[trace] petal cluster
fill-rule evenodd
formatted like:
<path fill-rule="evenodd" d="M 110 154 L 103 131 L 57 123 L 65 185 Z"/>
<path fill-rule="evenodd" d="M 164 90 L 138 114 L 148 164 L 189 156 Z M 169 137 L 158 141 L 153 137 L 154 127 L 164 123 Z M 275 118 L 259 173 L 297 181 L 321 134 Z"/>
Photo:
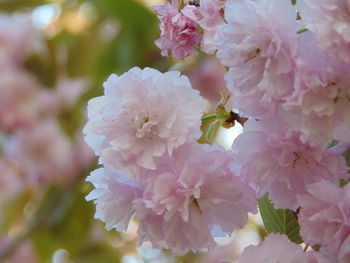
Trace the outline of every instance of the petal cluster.
<path fill-rule="evenodd" d="M 253 1 L 249 0 L 244 2 L 236 1 L 228 1 L 225 10 L 225 18 L 227 22 L 218 28 L 217 37 L 216 41 L 218 46 L 217 56 L 221 61 L 221 63 L 229 68 L 228 72 L 225 78 L 229 89 L 233 95 L 233 99 L 237 108 L 243 113 L 249 116 L 260 117 L 269 112 L 275 114 L 278 104 L 293 92 L 293 85 L 294 58 L 297 50 L 297 37 L 296 33 L 297 29 L 296 15 L 293 7 L 288 1 L 270 0 Z"/>
<path fill-rule="evenodd" d="M 167 3 L 161 6 L 154 6 L 153 9 L 157 14 L 161 22 L 160 24 L 161 34 L 160 39 L 156 40 L 156 44 L 162 51 L 162 55 L 167 56 L 169 51 L 172 51 L 172 56 L 178 59 L 183 59 L 188 56 L 198 55 L 195 48 L 202 40 L 197 23 L 187 16 L 186 12 L 179 12 L 179 7 L 178 0 L 172 0 L 172 3 Z M 190 5 L 187 7 L 191 9 Z"/>
<path fill-rule="evenodd" d="M 306 192 L 306 186 L 319 180 L 324 179 L 334 181 L 340 178 L 347 177 L 347 168 L 344 158 L 336 151 L 331 149 L 325 150 L 318 147 L 313 147 L 300 141 L 300 137 L 298 133 L 292 131 L 282 122 L 269 119 L 258 121 L 250 120 L 245 123 L 243 132 L 235 141 L 233 145 L 234 154 L 236 158 L 232 165 L 232 169 L 240 171 L 240 176 L 246 180 L 253 186 L 257 193 L 259 198 L 264 196 L 266 193 L 270 193 L 269 197 L 274 203 L 277 208 L 282 208 L 297 209 L 298 206 L 296 196 Z"/>
<path fill-rule="evenodd" d="M 196 140 L 200 135 L 200 119 L 204 106 L 204 101 L 197 91 L 191 88 L 189 80 L 175 71 L 162 73 L 154 69 L 146 68 L 142 70 L 138 68 L 134 68 L 120 76 L 113 75 L 104 83 L 105 95 L 90 100 L 88 107 L 88 114 L 89 120 L 84 130 L 87 142 L 96 153 L 101 156 L 101 161 L 105 161 L 109 165 L 117 169 L 127 170 L 131 174 L 136 174 L 139 167 L 151 169 L 155 169 L 155 158 L 160 157 L 167 154 L 171 156 L 174 149 L 190 140 Z"/>
<path fill-rule="evenodd" d="M 86 199 L 95 201 L 97 209 L 95 216 L 105 222 L 108 229 L 126 230 L 131 217 L 136 216 L 141 222 L 138 230 L 139 244 L 149 240 L 155 248 L 164 249 L 170 249 L 180 254 L 201 249 L 213 248 L 216 244 L 213 237 L 230 235 L 235 228 L 243 227 L 247 220 L 247 213 L 256 211 L 256 201 L 254 192 L 247 184 L 243 182 L 230 171 L 229 166 L 231 158 L 219 149 L 214 150 L 207 147 L 194 144 L 186 144 L 175 150 L 172 158 L 166 157 L 157 160 L 157 170 L 143 169 L 140 177 L 136 180 L 128 178 L 119 172 L 110 168 L 102 168 L 92 173 L 88 180 L 94 184 L 95 188 Z"/>
<path fill-rule="evenodd" d="M 311 30 L 316 34 L 320 44 L 331 54 L 347 63 L 350 63 L 350 3 L 346 0 L 324 0 L 320 1 L 314 0 L 305 0 L 298 3 L 301 15 L 301 16 L 305 22 L 306 27 Z"/>
<path fill-rule="evenodd" d="M 337 258 L 337 262 L 344 263 L 350 261 L 350 224 L 349 220 L 350 202 L 350 184 L 342 188 L 328 181 L 320 181 L 309 186 L 306 193 L 298 198 L 301 208 L 299 218 L 299 222 L 301 226 L 301 235 L 305 241 L 312 245 L 320 245 L 323 249 L 332 254 Z"/>

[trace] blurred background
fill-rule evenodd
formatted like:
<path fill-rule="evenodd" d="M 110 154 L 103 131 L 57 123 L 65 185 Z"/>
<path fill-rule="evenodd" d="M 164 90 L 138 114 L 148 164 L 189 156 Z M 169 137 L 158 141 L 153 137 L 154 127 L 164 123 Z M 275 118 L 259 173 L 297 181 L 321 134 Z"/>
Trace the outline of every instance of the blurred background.
<path fill-rule="evenodd" d="M 0 262 L 15 263 L 54 262 L 101 263 L 168 263 L 172 262 L 197 263 L 215 263 L 234 260 L 246 245 L 257 243 L 265 235 L 260 218 L 252 215 L 246 228 L 235 232 L 232 238 L 217 240 L 221 245 L 209 253 L 190 254 L 178 257 L 167 251 L 152 250 L 148 243 L 139 248 L 135 245 L 137 222 L 132 222 L 127 233 L 108 232 L 104 228 L 104 224 L 94 219 L 94 205 L 85 201 L 85 197 L 92 187 L 84 180 L 91 170 L 96 169 L 97 161 L 90 149 L 85 145 L 81 131 L 86 119 L 86 105 L 88 100 L 103 93 L 102 83 L 112 73 L 121 74 L 134 66 L 155 68 L 161 71 L 177 68 L 189 76 L 193 85 L 208 101 L 208 112 L 213 109 L 220 99 L 219 90 L 225 90 L 224 78 L 225 70 L 215 58 L 202 55 L 182 62 L 163 57 L 154 42 L 159 36 L 158 20 L 149 6 L 165 3 L 161 0 L 0 0 L 0 234 Z M 228 149 L 233 139 L 242 129 L 236 125 L 235 129 L 219 131 L 218 141 Z"/>

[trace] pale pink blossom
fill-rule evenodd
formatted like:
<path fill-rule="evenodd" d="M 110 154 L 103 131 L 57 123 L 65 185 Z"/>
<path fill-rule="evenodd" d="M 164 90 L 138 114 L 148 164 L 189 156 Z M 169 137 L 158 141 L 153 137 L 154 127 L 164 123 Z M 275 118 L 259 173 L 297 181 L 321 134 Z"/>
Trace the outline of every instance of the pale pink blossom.
<path fill-rule="evenodd" d="M 87 90 L 88 83 L 87 79 L 80 78 L 74 79 L 70 79 L 66 77 L 62 77 L 57 81 L 57 85 L 55 89 L 42 89 L 39 95 L 39 100 L 40 106 L 42 110 L 45 115 L 54 114 L 58 113 L 58 112 L 63 110 L 74 105 L 79 99 L 83 92 Z"/>
<path fill-rule="evenodd" d="M 232 169 L 237 171 L 241 177 L 250 183 L 256 191 L 259 198 L 269 192 L 269 197 L 274 203 L 277 208 L 297 209 L 298 206 L 296 196 L 306 192 L 306 186 L 322 179 L 337 181 L 337 179 L 347 177 L 347 168 L 344 157 L 338 151 L 331 149 L 324 149 L 317 147 L 312 147 L 300 141 L 300 134 L 290 130 L 283 122 L 273 119 L 265 119 L 259 121 L 249 120 L 245 123 L 243 133 L 234 141 L 233 148 L 235 160 L 232 164 Z"/>
<path fill-rule="evenodd" d="M 122 174 L 121 172 L 108 168 L 99 168 L 91 173 L 91 174 L 87 179 L 87 181 L 92 183 L 95 188 L 86 198 L 88 201 L 93 200 L 96 205 L 96 209 L 95 218 L 99 219 L 105 223 L 108 230 L 115 229 L 118 231 L 126 231 L 130 221 L 135 212 L 134 203 L 135 200 L 141 197 L 142 193 L 142 189 L 136 182 Z"/>
<path fill-rule="evenodd" d="M 183 59 L 188 56 L 198 55 L 195 48 L 201 41 L 202 38 L 199 33 L 199 29 L 197 23 L 185 15 L 189 10 L 196 7 L 188 5 L 184 8 L 185 12 L 179 11 L 179 7 L 178 0 L 172 0 L 172 3 L 167 3 L 161 6 L 156 6 L 152 7 L 157 14 L 161 22 L 160 24 L 161 34 L 160 38 L 155 43 L 162 51 L 162 56 L 168 56 L 168 52 L 171 51 L 172 56 L 178 59 Z"/>
<path fill-rule="evenodd" d="M 217 48 L 215 44 L 215 37 L 218 27 L 224 23 L 224 18 L 223 16 L 225 4 L 226 1 L 222 0 L 201 0 L 198 7 L 184 8 L 183 12 L 191 19 L 195 21 L 202 28 L 203 32 L 203 37 L 201 45 L 201 50 L 206 53 L 211 54 L 215 52 Z"/>
<path fill-rule="evenodd" d="M 36 86 L 38 85 L 33 76 L 22 70 L 17 68 L 5 67 L 0 70 L 0 130 L 7 132 L 11 132 L 17 129 L 32 126 L 36 123 L 39 110 L 37 102 L 37 98 L 39 91 Z"/>
<path fill-rule="evenodd" d="M 224 24 L 223 14 L 225 5 L 225 1 L 221 0 L 201 0 L 200 3 L 199 7 L 197 8 L 199 17 L 198 18 L 197 23 L 205 30 L 212 30 L 216 29 L 219 24 L 220 26 L 223 22 Z"/>
<path fill-rule="evenodd" d="M 1 170 L 0 177 L 0 207 L 8 201 L 15 197 L 23 188 L 24 184 L 23 183 L 23 177 L 20 172 L 20 170 L 15 163 L 10 160 L 8 160 L 4 158 L 0 159 L 0 172 Z"/>
<path fill-rule="evenodd" d="M 295 244 L 290 241 L 287 236 L 278 234 L 270 234 L 257 246 L 250 246 L 245 249 L 236 263 L 283 263 L 310 263 L 308 253 L 304 252 L 300 245 Z"/>
<path fill-rule="evenodd" d="M 51 121 L 43 121 L 31 128 L 19 130 L 6 142 L 5 149 L 5 154 L 6 158 L 12 161 L 17 168 L 19 173 L 24 177 L 22 182 L 35 187 L 55 183 L 65 182 L 74 176 L 71 172 L 73 152 L 72 147 L 68 139 L 55 122 Z"/>
<path fill-rule="evenodd" d="M 336 262 L 343 263 L 350 261 L 350 222 L 349 218 L 350 204 L 350 185 L 348 184 L 342 188 L 331 182 L 323 180 L 309 186 L 308 185 L 307 191 L 304 195 L 298 196 L 298 201 L 301 206 L 299 217 L 299 221 L 301 228 L 300 234 L 305 242 L 311 245 L 319 245 L 326 251 L 333 254 L 337 258 Z"/>
<path fill-rule="evenodd" d="M 142 200 L 138 205 L 137 215 L 142 221 L 138 233 L 140 242 L 150 241 L 155 248 L 162 248 L 171 249 L 178 253 L 184 253 L 190 250 L 197 251 L 202 248 L 213 248 L 215 244 L 214 237 L 230 235 L 234 229 L 243 227 L 248 219 L 247 213 L 256 211 L 256 199 L 254 193 L 250 187 L 244 183 L 230 171 L 229 165 L 232 161 L 231 156 L 219 148 L 212 148 L 208 146 L 192 145 L 184 145 L 175 151 L 172 158 L 167 160 L 163 159 L 158 161 L 157 170 L 149 170 L 143 175 L 146 185 Z"/>
<path fill-rule="evenodd" d="M 153 247 L 159 249 L 169 249 L 180 254 L 201 249 L 213 248 L 216 244 L 213 237 L 230 235 L 234 229 L 243 227 L 248 219 L 247 212 L 256 212 L 256 199 L 253 190 L 230 171 L 229 166 L 232 160 L 230 156 L 219 148 L 213 149 L 206 146 L 185 144 L 174 151 L 172 158 L 165 156 L 157 160 L 157 170 L 142 169 L 141 175 L 136 179 L 131 179 L 118 171 L 109 168 L 99 169 L 92 173 L 88 179 L 96 189 L 91 192 L 87 198 L 89 200 L 95 200 L 96 208 L 95 217 L 106 223 L 107 230 L 114 228 L 119 231 L 127 229 L 130 219 L 134 216 L 139 220 L 140 224 L 138 231 L 138 245 L 149 240 Z"/>
<path fill-rule="evenodd" d="M 202 112 L 204 108 L 204 101 L 197 90 L 192 89 L 188 78 L 175 71 L 162 73 L 154 69 L 146 68 L 142 70 L 138 68 L 134 68 L 120 76 L 113 75 L 104 83 L 105 95 L 90 100 L 88 107 L 89 120 L 84 130 L 87 142 L 107 165 L 119 170 L 126 170 L 131 173 L 136 173 L 139 167 L 155 169 L 155 158 L 167 154 L 171 155 L 174 149 L 187 142 L 198 139 L 201 135 L 200 128 Z"/>
<path fill-rule="evenodd" d="M 261 117 L 267 115 L 276 114 L 280 105 L 293 91 L 294 60 L 297 50 L 297 30 L 296 13 L 290 1 L 270 0 L 253 1 L 249 0 L 241 2 L 231 0 L 227 2 L 225 10 L 225 20 L 228 22 L 218 27 L 217 37 L 216 41 L 218 48 L 217 56 L 225 66 L 230 67 L 225 79 L 229 89 L 232 93 L 234 102 L 239 111 L 247 115 L 253 117 Z"/>
<path fill-rule="evenodd" d="M 331 54 L 336 57 L 347 63 L 350 63 L 350 2 L 346 0 L 306 0 L 302 1 L 297 1 L 300 10 L 300 14 L 306 27 L 315 33 L 321 46 L 325 48 Z"/>
<path fill-rule="evenodd" d="M 37 37 L 34 30 L 29 23 L 19 22 L 10 16 L 0 15 L 0 65 L 6 65 L 11 67 L 20 65 L 23 61 L 26 52 L 33 46 L 34 40 Z"/>
<path fill-rule="evenodd" d="M 226 71 L 225 67 L 214 57 L 207 60 L 203 61 L 197 66 L 190 69 L 188 73 L 189 78 L 194 89 L 198 89 L 200 91 L 200 95 L 207 100 L 208 100 L 212 108 L 215 109 L 221 99 L 220 92 L 224 92 L 229 95 L 224 78 Z"/>
<path fill-rule="evenodd" d="M 308 143 L 312 146 L 318 145 L 325 148 L 331 141 L 334 137 L 338 140 L 344 142 L 350 142 L 350 120 L 348 117 L 350 113 L 350 66 L 331 58 L 323 49 L 317 47 L 317 43 L 312 32 L 307 32 L 302 34 L 298 44 L 299 46 L 298 56 L 296 60 L 296 67 L 294 93 L 283 106 L 284 111 L 281 113 L 281 117 L 287 121 L 289 126 L 293 129 L 301 132 L 301 140 Z"/>

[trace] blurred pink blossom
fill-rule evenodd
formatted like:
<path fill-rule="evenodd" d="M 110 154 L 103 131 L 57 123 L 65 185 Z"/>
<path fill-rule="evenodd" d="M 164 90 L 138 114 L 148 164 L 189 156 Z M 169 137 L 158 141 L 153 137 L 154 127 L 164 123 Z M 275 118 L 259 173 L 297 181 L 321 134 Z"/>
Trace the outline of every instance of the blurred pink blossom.
<path fill-rule="evenodd" d="M 29 50 L 33 48 L 36 41 L 38 37 L 34 30 L 29 23 L 22 23 L 15 20 L 11 16 L 0 15 L 0 67 L 5 64 L 9 67 L 16 67 L 21 65 L 26 54 Z"/>
<path fill-rule="evenodd" d="M 70 79 L 65 77 L 61 77 L 63 78 L 58 79 L 57 87 L 52 90 L 46 89 L 42 89 L 39 95 L 39 102 L 44 114 L 54 114 L 67 107 L 74 105 L 78 100 L 84 91 L 86 91 L 88 84 L 88 80 L 83 78 L 77 79 Z"/>
<path fill-rule="evenodd" d="M 7 159 L 1 158 L 0 161 L 0 172 L 1 170 L 0 177 L 0 207 L 12 198 L 16 196 L 23 188 L 23 176 L 20 171 L 15 162 L 12 161 Z"/>
<path fill-rule="evenodd" d="M 32 126 L 36 123 L 39 111 L 37 99 L 38 93 L 39 91 L 36 86 L 38 85 L 35 79 L 28 73 L 20 69 L 5 67 L 0 70 L 0 130 L 4 132 L 11 132 L 17 129 Z"/>
<path fill-rule="evenodd" d="M 78 174 L 72 174 L 72 166 L 77 164 L 72 164 L 73 150 L 72 146 L 68 139 L 63 133 L 57 123 L 51 120 L 52 121 L 43 121 L 31 128 L 17 131 L 6 144 L 5 149 L 5 156 L 16 165 L 23 177 L 23 184 L 27 184 L 36 187 L 53 183 L 65 182 Z"/>
<path fill-rule="evenodd" d="M 189 78 L 191 82 L 194 89 L 198 89 L 200 91 L 200 95 L 209 101 L 212 107 L 216 107 L 220 101 L 221 97 L 220 92 L 223 91 L 229 94 L 226 85 L 224 78 L 226 71 L 225 67 L 219 63 L 219 61 L 215 58 L 211 58 L 201 62 L 197 67 L 193 67 L 189 73 Z"/>

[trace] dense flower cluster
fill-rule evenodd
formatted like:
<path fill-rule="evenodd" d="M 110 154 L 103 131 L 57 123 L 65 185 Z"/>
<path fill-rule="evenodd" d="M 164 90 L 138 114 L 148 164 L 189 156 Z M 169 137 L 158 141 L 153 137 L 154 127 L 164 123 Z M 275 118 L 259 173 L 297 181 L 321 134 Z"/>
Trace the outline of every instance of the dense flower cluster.
<path fill-rule="evenodd" d="M 86 139 L 105 165 L 104 169 L 96 170 L 89 178 L 96 188 L 89 196 L 89 200 L 95 199 L 97 207 L 96 217 L 104 221 L 109 229 L 125 230 L 133 214 L 141 220 L 139 231 L 139 242 L 149 241 L 157 248 L 169 248 L 181 254 L 189 250 L 195 251 L 202 248 L 212 248 L 215 244 L 213 236 L 229 235 L 233 229 L 243 227 L 247 220 L 247 213 L 256 211 L 256 200 L 253 190 L 230 171 L 231 157 L 224 152 L 219 147 L 215 148 L 198 145 L 196 141 L 200 135 L 200 120 L 204 106 L 204 101 L 197 90 L 192 89 L 188 79 L 175 71 L 164 73 L 148 68 L 144 69 L 134 68 L 121 76 L 112 75 L 105 84 L 105 95 L 90 101 L 88 109 L 89 121 L 85 127 Z M 117 170 L 125 171 L 125 175 Z"/>
<path fill-rule="evenodd" d="M 208 54 L 214 53 L 227 72 L 223 74 L 232 102 L 228 104 L 225 95 L 213 114 L 204 116 L 204 100 L 191 86 L 187 78 L 174 71 L 165 73 L 155 70 L 134 68 L 120 76 L 112 75 L 105 83 L 105 95 L 90 101 L 88 108 L 89 120 L 84 130 L 87 142 L 99 157 L 104 167 L 92 173 L 88 180 L 96 187 L 87 198 L 96 202 L 96 217 L 104 221 L 109 229 L 126 230 L 133 215 L 141 221 L 138 231 L 139 242 L 150 241 L 155 248 L 165 248 L 180 253 L 214 247 L 214 236 L 227 235 L 246 224 L 247 213 L 256 211 L 256 200 L 268 193 L 276 208 L 291 209 L 297 214 L 300 208 L 301 234 L 307 244 L 321 247 L 320 252 L 304 252 L 300 246 L 291 243 L 285 236 L 271 235 L 258 247 L 249 247 L 238 262 L 265 262 L 274 256 L 273 262 L 348 262 L 350 253 L 349 247 L 350 233 L 348 227 L 349 196 L 348 186 L 342 189 L 338 186 L 340 179 L 349 179 L 348 168 L 343 154 L 350 142 L 350 74 L 349 1 L 324 0 L 320 1 L 306 0 L 294 5 L 289 1 L 272 0 L 174 1 L 153 8 L 160 19 L 161 37 L 156 43 L 164 55 L 170 53 L 178 59 L 197 54 L 195 47 Z M 225 152 L 216 146 L 198 145 L 201 120 L 216 119 L 207 127 L 203 121 L 202 132 L 208 143 L 216 124 L 228 127 L 237 120 L 244 124 L 243 132 L 233 143 L 232 152 Z M 290 252 L 289 260 L 284 258 Z"/>

